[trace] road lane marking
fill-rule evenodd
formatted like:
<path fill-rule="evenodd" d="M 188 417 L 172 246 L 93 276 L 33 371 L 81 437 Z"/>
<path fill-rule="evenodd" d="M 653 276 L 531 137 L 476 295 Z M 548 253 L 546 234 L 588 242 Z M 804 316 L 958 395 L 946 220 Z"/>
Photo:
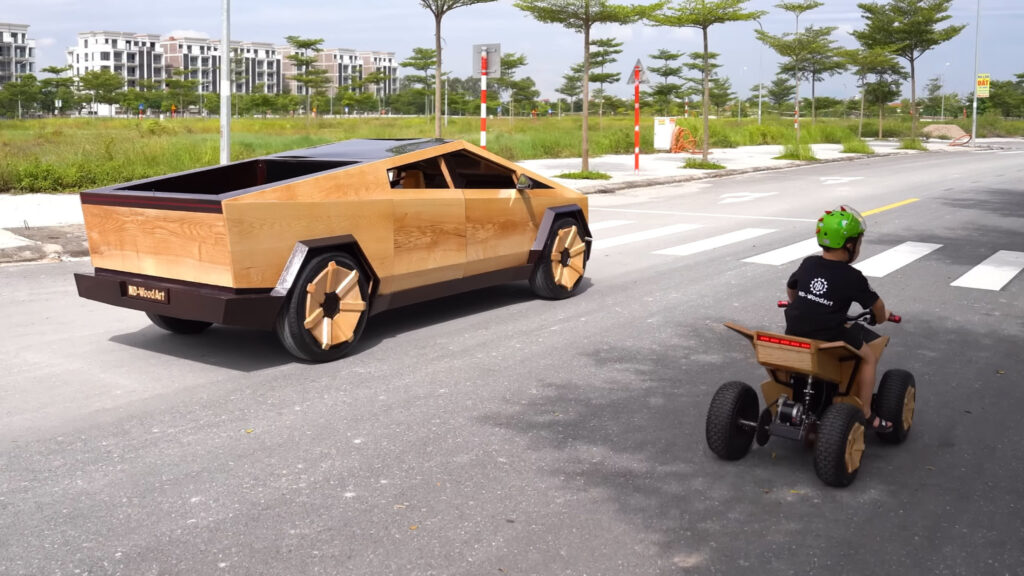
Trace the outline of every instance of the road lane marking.
<path fill-rule="evenodd" d="M 700 213 L 692 212 L 668 211 L 631 209 L 596 207 L 591 206 L 590 211 L 602 211 L 649 214 L 701 217 L 728 218 L 734 220 L 740 219 L 763 220 L 771 220 L 801 222 L 816 222 L 818 218 L 801 218 L 758 216 L 731 214 Z"/>
<path fill-rule="evenodd" d="M 835 176 L 833 177 L 821 177 L 820 180 L 823 185 L 829 185 L 840 184 L 862 179 L 864 177 L 839 177 Z"/>
<path fill-rule="evenodd" d="M 776 192 L 755 193 L 753 192 L 742 192 L 738 193 L 728 193 L 720 196 L 721 200 L 717 203 L 723 204 L 744 202 L 768 196 L 776 195 Z"/>
<path fill-rule="evenodd" d="M 594 222 L 589 223 L 589 227 L 591 231 L 601 230 L 615 227 L 619 226 L 633 223 L 633 221 L 627 220 L 606 220 L 608 221 Z"/>
<path fill-rule="evenodd" d="M 1017 150 L 1015 151 L 1007 151 L 999 152 L 999 154 L 1007 155 L 1010 154 L 1019 154 L 1024 153 L 1024 150 Z"/>
<path fill-rule="evenodd" d="M 941 247 L 941 244 L 936 244 L 913 242 L 906 242 L 854 265 L 858 269 L 867 277 L 883 277 L 897 269 L 907 265 Z"/>
<path fill-rule="evenodd" d="M 866 216 L 879 213 L 885 211 L 919 201 L 919 198 L 912 198 L 887 205 L 874 209 L 863 212 L 861 216 Z"/>
<path fill-rule="evenodd" d="M 996 291 L 1000 290 L 1024 269 L 1024 252 L 1018 252 L 1001 250 L 970 270 L 951 284 L 952 286 L 990 290 Z"/>
<path fill-rule="evenodd" d="M 773 265 L 780 265 L 794 261 L 801 258 L 815 254 L 821 251 L 821 247 L 818 245 L 817 238 L 815 237 L 781 248 L 767 252 L 742 260 L 743 262 Z"/>
<path fill-rule="evenodd" d="M 700 228 L 700 224 L 677 224 L 609 238 L 595 239 L 594 244 L 600 248 L 607 248 L 656 238 Z"/>
<path fill-rule="evenodd" d="M 777 231 L 773 229 L 753 228 L 747 228 L 674 247 L 653 252 L 656 254 L 680 256 L 685 256 L 743 241 Z"/>

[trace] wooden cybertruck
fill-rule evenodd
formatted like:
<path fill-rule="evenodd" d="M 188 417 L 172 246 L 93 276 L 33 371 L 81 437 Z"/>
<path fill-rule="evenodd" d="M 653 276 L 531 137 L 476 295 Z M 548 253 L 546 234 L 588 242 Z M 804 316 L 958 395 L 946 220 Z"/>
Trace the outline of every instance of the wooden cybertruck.
<path fill-rule="evenodd" d="M 79 296 L 145 312 L 157 326 L 178 333 L 198 333 L 215 324 L 274 330 L 290 353 L 307 361 L 327 361 L 342 357 L 355 344 L 369 316 L 391 308 L 505 282 L 527 280 L 539 296 L 558 300 L 578 292 L 591 248 L 587 197 L 464 141 L 418 140 L 351 140 L 83 192 L 81 199 L 94 273 L 75 275 Z"/>

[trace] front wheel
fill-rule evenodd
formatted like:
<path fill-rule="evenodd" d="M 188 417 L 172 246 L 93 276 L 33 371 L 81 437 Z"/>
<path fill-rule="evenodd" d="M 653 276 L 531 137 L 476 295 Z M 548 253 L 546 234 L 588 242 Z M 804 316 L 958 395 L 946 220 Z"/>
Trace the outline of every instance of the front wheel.
<path fill-rule="evenodd" d="M 721 458 L 727 460 L 737 460 L 746 455 L 750 448 L 757 428 L 758 412 L 758 398 L 756 392 L 747 384 L 737 381 L 732 381 L 721 385 L 711 401 L 706 420 L 706 440 L 711 451 Z"/>
<path fill-rule="evenodd" d="M 367 318 L 368 278 L 354 259 L 345 253 L 327 253 L 314 258 L 303 267 L 277 321 L 276 328 L 279 339 L 289 352 L 300 359 L 316 362 L 325 362 L 338 359 L 348 353 L 361 334 Z"/>
<path fill-rule="evenodd" d="M 535 267 L 530 279 L 531 288 L 539 297 L 551 299 L 563 299 L 572 296 L 578 289 L 585 271 L 586 247 L 584 239 L 580 236 L 580 227 L 574 218 L 562 218 L 554 222 L 540 258 Z"/>
<path fill-rule="evenodd" d="M 838 403 L 827 408 L 820 422 L 814 458 L 814 465 L 817 475 L 825 484 L 835 487 L 844 487 L 850 485 L 855 479 L 859 471 L 865 446 L 863 416 L 859 408 L 850 404 Z"/>
<path fill-rule="evenodd" d="M 900 369 L 892 369 L 886 371 L 882 376 L 876 398 L 876 407 L 880 416 L 894 424 L 891 431 L 878 431 L 877 436 L 884 442 L 892 444 L 900 444 L 906 439 L 912 427 L 916 405 L 916 384 L 914 376 L 908 371 Z"/>
<path fill-rule="evenodd" d="M 173 333 L 180 334 L 197 334 L 203 332 L 213 324 L 209 322 L 184 319 L 147 312 L 145 313 L 153 324 L 160 328 Z"/>

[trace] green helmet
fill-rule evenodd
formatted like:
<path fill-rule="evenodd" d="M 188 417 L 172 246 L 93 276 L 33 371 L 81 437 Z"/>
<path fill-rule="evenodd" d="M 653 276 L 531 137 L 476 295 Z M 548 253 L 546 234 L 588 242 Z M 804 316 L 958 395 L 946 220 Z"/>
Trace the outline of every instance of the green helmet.
<path fill-rule="evenodd" d="M 817 241 L 820 246 L 828 248 L 842 248 L 849 238 L 855 238 L 865 233 L 867 227 L 864 219 L 859 212 L 848 206 L 842 205 L 835 209 L 827 211 L 817 222 Z"/>

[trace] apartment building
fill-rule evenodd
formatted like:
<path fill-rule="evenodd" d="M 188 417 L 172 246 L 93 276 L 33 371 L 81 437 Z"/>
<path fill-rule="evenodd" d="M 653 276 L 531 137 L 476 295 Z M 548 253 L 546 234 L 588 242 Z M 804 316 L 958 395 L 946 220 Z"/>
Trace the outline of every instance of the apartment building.
<path fill-rule="evenodd" d="M 395 53 L 391 52 L 367 51 L 361 51 L 358 56 L 362 59 L 364 74 L 368 75 L 377 72 L 381 72 L 387 80 L 370 86 L 378 100 L 385 101 L 387 97 L 396 92 L 399 86 L 399 67 L 396 62 Z"/>
<path fill-rule="evenodd" d="M 8 82 L 17 81 L 23 74 L 36 74 L 35 67 L 36 51 L 35 40 L 27 39 L 28 25 L 8 23 L 0 23 L 0 88 Z"/>
<path fill-rule="evenodd" d="M 316 58 L 314 67 L 326 70 L 328 85 L 326 89 L 334 94 L 347 90 L 360 83 L 363 77 L 363 60 L 357 51 L 343 48 L 325 50 L 310 55 Z M 302 73 L 288 56 L 297 53 L 290 45 L 277 46 L 279 51 L 282 55 L 282 70 L 284 78 L 284 88 L 287 92 L 304 95 L 307 91 L 304 85 L 294 80 L 294 76 Z"/>
<path fill-rule="evenodd" d="M 125 78 L 125 89 L 138 88 L 140 81 L 152 81 L 158 88 L 162 88 L 167 77 L 165 57 L 160 47 L 160 35 L 107 31 L 91 31 L 79 33 L 76 46 L 68 48 L 66 55 L 73 76 L 79 77 L 90 71 L 98 71 L 105 70 L 114 73 Z"/>

